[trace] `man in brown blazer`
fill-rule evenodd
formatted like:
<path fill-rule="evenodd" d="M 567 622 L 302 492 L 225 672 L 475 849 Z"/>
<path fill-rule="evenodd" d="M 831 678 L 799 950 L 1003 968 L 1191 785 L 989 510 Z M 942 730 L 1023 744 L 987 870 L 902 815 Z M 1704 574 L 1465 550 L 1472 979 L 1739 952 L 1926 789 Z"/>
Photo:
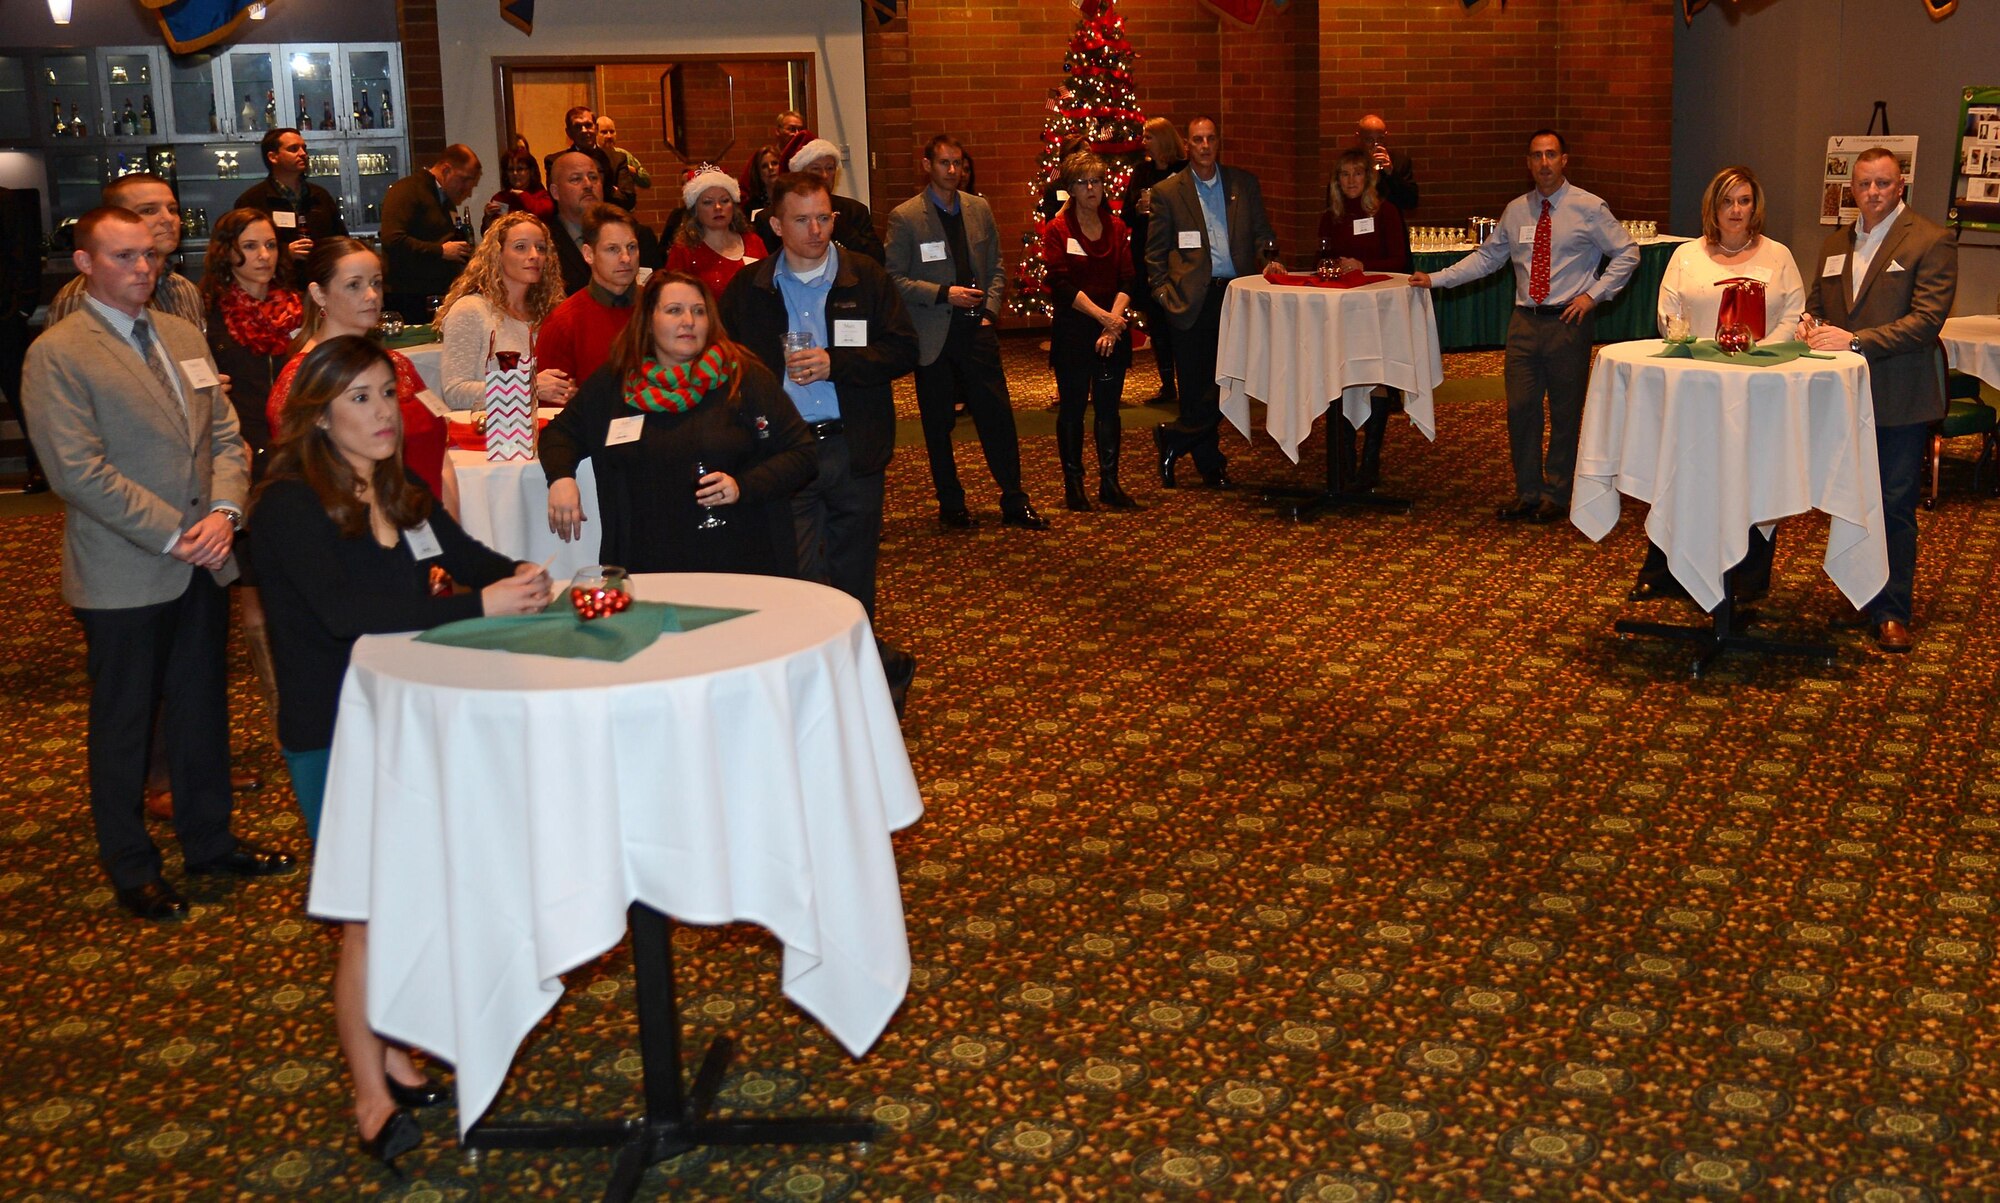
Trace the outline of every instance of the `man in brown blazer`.
<path fill-rule="evenodd" d="M 237 840 L 232 834 L 225 654 L 234 533 L 242 518 L 248 485 L 248 456 L 201 331 L 176 316 L 147 308 L 162 261 L 144 222 L 129 209 L 106 207 L 87 213 L 77 224 L 75 263 L 87 282 L 83 306 L 30 345 L 22 383 L 33 442 L 55 493 L 66 503 L 61 591 L 83 625 L 91 683 L 87 764 L 99 855 L 122 905 L 144 919 L 167 919 L 185 914 L 186 902 L 161 876 L 161 855 L 144 828 L 142 797 L 154 708 L 162 706 L 176 829 L 188 872 L 254 876 L 287 870 L 293 859 Z"/>
<path fill-rule="evenodd" d="M 1230 279 L 1275 267 L 1275 237 L 1254 174 L 1219 164 L 1219 134 L 1215 119 L 1202 115 L 1188 125 L 1189 167 L 1154 186 L 1146 252 L 1147 272 L 1155 299 L 1174 329 L 1175 370 L 1180 411 L 1178 421 L 1155 427 L 1162 487 L 1175 487 L 1175 461 L 1183 454 L 1191 455 L 1206 484 L 1223 489 L 1231 485 L 1218 441 L 1219 390 L 1215 376 L 1222 302 Z"/>
<path fill-rule="evenodd" d="M 1892 152 L 1878 147 L 1863 152 L 1852 165 L 1851 187 L 1860 216 L 1856 223 L 1831 235 L 1822 248 L 1802 332 L 1815 351 L 1851 350 L 1869 359 L 1882 499 L 1888 538 L 1889 580 L 1883 589 L 1860 613 L 1835 620 L 1841 625 L 1871 626 L 1877 646 L 1888 652 L 1909 652 L 1913 586 L 1917 548 L 1916 512 L 1932 424 L 1946 413 L 1938 340 L 1941 327 L 1952 308 L 1957 276 L 1957 246 L 1953 233 L 1905 208 L 1900 167 Z"/>

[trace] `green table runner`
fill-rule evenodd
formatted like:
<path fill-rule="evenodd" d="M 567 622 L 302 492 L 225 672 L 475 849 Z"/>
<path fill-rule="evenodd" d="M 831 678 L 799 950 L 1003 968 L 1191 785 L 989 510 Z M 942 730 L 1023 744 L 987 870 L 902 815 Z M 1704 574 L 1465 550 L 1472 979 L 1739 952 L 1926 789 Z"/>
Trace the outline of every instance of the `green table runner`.
<path fill-rule="evenodd" d="M 749 610 L 637 601 L 621 613 L 589 621 L 578 618 L 564 594 L 542 614 L 468 619 L 446 624 L 420 634 L 417 641 L 451 646 L 570 658 L 623 661 L 650 646 L 662 633 L 690 631 L 753 612 Z"/>
<path fill-rule="evenodd" d="M 1449 351 L 1504 346 L 1514 304 L 1514 274 L 1510 263 L 1485 277 L 1454 288 L 1433 291 L 1441 350 Z M 1681 242 L 1663 241 L 1640 246 L 1641 260 L 1632 280 L 1610 301 L 1596 310 L 1594 336 L 1599 343 L 1657 337 L 1658 292 L 1668 262 Z M 1413 257 L 1416 270 L 1434 273 L 1453 264 L 1470 252 L 1462 251 L 1417 252 Z"/>
<path fill-rule="evenodd" d="M 1827 360 L 1832 356 L 1815 353 L 1803 341 L 1787 341 L 1760 345 L 1753 350 L 1732 354 L 1724 351 L 1710 338 L 1687 344 L 1669 344 L 1651 357 L 1660 358 L 1690 358 L 1700 361 L 1758 367 L 1775 367 L 1803 358 Z"/>
<path fill-rule="evenodd" d="M 401 350 L 438 341 L 438 337 L 433 327 L 427 324 L 406 325 L 401 332 L 392 337 L 385 337 L 381 343 L 388 349 Z"/>

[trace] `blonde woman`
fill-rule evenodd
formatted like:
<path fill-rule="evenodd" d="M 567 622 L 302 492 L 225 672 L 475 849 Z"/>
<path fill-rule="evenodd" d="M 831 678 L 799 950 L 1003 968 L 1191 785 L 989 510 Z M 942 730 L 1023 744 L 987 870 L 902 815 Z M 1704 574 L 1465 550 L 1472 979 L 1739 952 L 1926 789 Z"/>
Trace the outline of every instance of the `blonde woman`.
<path fill-rule="evenodd" d="M 531 360 L 539 327 L 565 297 L 546 225 L 531 213 L 516 212 L 504 215 L 489 227 L 440 307 L 438 325 L 442 342 L 441 391 L 446 405 L 455 410 L 483 409 L 488 367 L 495 352 L 511 351 Z M 535 390 L 537 405 L 561 405 L 567 398 L 566 383 L 545 372 L 537 375 Z"/>

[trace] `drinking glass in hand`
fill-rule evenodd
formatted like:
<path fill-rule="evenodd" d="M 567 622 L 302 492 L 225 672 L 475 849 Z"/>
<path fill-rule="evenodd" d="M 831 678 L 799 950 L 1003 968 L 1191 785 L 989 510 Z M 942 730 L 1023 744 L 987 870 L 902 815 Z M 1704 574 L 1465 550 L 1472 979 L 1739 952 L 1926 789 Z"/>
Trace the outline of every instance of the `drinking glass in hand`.
<path fill-rule="evenodd" d="M 714 512 L 714 510 L 698 500 L 697 505 L 703 509 L 703 519 L 696 523 L 696 530 L 709 530 L 727 526 L 727 520 Z M 693 467 L 694 486 L 698 493 L 703 486 L 703 479 L 714 471 L 703 462 L 698 460 Z"/>

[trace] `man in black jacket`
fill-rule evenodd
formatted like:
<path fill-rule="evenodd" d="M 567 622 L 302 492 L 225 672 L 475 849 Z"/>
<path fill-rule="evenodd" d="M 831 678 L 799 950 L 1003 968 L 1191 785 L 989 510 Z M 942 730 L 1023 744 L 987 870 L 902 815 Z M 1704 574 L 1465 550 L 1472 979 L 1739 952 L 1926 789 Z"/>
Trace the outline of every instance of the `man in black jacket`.
<path fill-rule="evenodd" d="M 453 213 L 471 195 L 481 179 L 482 167 L 475 153 L 462 143 L 448 146 L 435 164 L 393 184 L 384 197 L 380 241 L 384 252 L 387 294 L 384 306 L 413 322 L 430 322 L 432 315 L 426 297 L 443 297 L 463 269 L 472 250 L 468 227 L 460 229 Z"/>
<path fill-rule="evenodd" d="M 349 234 L 336 201 L 328 191 L 306 179 L 309 157 L 306 141 L 298 130 L 287 127 L 268 131 L 260 141 L 260 151 L 267 168 L 267 178 L 244 191 L 235 201 L 235 208 L 254 208 L 272 215 L 280 248 L 290 253 L 295 264 L 304 262 L 316 240 Z"/>
<path fill-rule="evenodd" d="M 583 225 L 586 215 L 602 202 L 603 180 L 595 159 L 579 150 L 565 150 L 552 156 L 548 186 L 556 205 L 555 220 L 550 223 L 551 242 L 558 259 L 565 295 L 574 295 L 590 282 L 590 266 L 581 248 L 584 244 Z"/>
<path fill-rule="evenodd" d="M 819 177 L 790 172 L 775 180 L 770 214 L 783 251 L 737 273 L 721 303 L 726 330 L 783 380 L 787 392 L 815 434 L 819 453 L 818 478 L 793 497 L 800 575 L 848 592 L 873 614 L 884 495 L 884 474 L 894 448 L 893 381 L 915 369 L 919 351 L 915 328 L 885 270 L 875 261 L 834 246 L 835 217 L 830 192 Z M 884 644 L 884 664 L 899 706 L 915 664 L 908 654 Z M 787 334 L 810 337 L 809 348 L 786 352 Z"/>

